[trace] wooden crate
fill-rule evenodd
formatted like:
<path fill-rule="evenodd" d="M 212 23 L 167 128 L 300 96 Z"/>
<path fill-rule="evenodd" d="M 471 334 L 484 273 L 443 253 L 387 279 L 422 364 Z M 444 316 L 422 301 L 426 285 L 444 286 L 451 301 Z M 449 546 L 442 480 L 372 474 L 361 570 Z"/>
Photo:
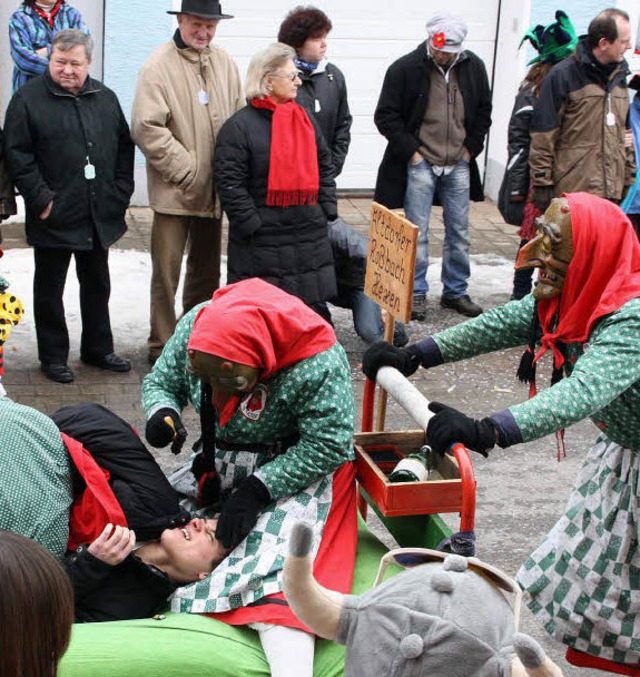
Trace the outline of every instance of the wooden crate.
<path fill-rule="evenodd" d="M 471 529 L 475 504 L 475 481 L 467 450 L 458 444 L 453 457 L 446 454 L 435 473 L 438 479 L 423 482 L 389 483 L 388 475 L 402 457 L 417 452 L 424 443 L 424 430 L 412 431 L 392 431 L 357 433 L 354 439 L 359 481 L 364 490 L 375 504 L 382 515 L 391 516 L 421 515 L 448 512 L 469 512 L 463 508 L 471 508 Z M 465 466 L 463 474 L 460 469 L 461 459 Z"/>

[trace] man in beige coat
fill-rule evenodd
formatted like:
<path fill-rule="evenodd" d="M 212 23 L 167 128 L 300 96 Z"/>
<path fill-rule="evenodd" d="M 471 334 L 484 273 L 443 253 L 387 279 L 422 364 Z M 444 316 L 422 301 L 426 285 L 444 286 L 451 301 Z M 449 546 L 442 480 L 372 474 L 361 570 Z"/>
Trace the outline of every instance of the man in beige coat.
<path fill-rule="evenodd" d="M 177 12 L 178 27 L 172 39 L 153 52 L 139 73 L 132 115 L 131 136 L 146 157 L 149 200 L 154 213 L 151 240 L 152 273 L 151 290 L 151 325 L 148 343 L 150 363 L 154 363 L 176 326 L 175 301 L 183 255 L 188 242 L 189 249 L 182 302 L 185 313 L 195 305 L 210 298 L 219 285 L 221 245 L 221 211 L 213 174 L 213 159 L 216 136 L 223 123 L 245 103 L 237 67 L 229 55 L 219 47 L 211 45 L 219 20 L 233 18 L 222 13 L 219 0 L 182 0 L 181 10 Z"/>

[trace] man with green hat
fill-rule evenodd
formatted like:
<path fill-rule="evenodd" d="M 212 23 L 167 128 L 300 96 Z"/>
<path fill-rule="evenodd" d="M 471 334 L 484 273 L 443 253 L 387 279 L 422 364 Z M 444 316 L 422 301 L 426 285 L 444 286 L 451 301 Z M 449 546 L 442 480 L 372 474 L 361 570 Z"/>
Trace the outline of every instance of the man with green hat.
<path fill-rule="evenodd" d="M 534 189 L 532 202 L 543 213 L 552 198 L 566 193 L 584 191 L 619 203 L 634 181 L 635 167 L 632 147 L 625 146 L 625 130 L 629 107 L 629 99 L 626 81 L 629 70 L 623 54 L 631 47 L 631 31 L 628 13 L 610 7 L 602 11 L 590 22 L 587 35 L 579 39 L 574 55 L 555 66 L 543 82 L 531 125 L 530 167 Z"/>

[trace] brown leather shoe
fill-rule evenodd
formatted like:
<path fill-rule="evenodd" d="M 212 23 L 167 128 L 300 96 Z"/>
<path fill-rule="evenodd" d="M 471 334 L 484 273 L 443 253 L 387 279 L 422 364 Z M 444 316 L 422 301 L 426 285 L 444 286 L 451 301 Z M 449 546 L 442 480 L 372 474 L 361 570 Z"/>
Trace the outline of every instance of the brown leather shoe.
<path fill-rule="evenodd" d="M 470 317 L 475 317 L 483 313 L 482 307 L 472 301 L 469 296 L 465 294 L 457 298 L 441 297 L 440 303 L 441 307 L 454 310 L 463 315 Z"/>

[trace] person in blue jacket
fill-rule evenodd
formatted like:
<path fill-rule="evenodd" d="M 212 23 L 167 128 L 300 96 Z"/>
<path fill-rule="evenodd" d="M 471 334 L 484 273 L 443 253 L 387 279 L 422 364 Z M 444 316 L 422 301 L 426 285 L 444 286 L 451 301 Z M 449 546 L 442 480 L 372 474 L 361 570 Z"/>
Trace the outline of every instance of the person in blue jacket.
<path fill-rule="evenodd" d="M 14 12 L 9 21 L 10 50 L 14 65 L 12 84 L 12 94 L 31 78 L 42 74 L 47 70 L 53 35 L 62 29 L 71 28 L 79 29 L 89 34 L 80 12 L 62 0 L 23 0 L 21 7 Z"/>

